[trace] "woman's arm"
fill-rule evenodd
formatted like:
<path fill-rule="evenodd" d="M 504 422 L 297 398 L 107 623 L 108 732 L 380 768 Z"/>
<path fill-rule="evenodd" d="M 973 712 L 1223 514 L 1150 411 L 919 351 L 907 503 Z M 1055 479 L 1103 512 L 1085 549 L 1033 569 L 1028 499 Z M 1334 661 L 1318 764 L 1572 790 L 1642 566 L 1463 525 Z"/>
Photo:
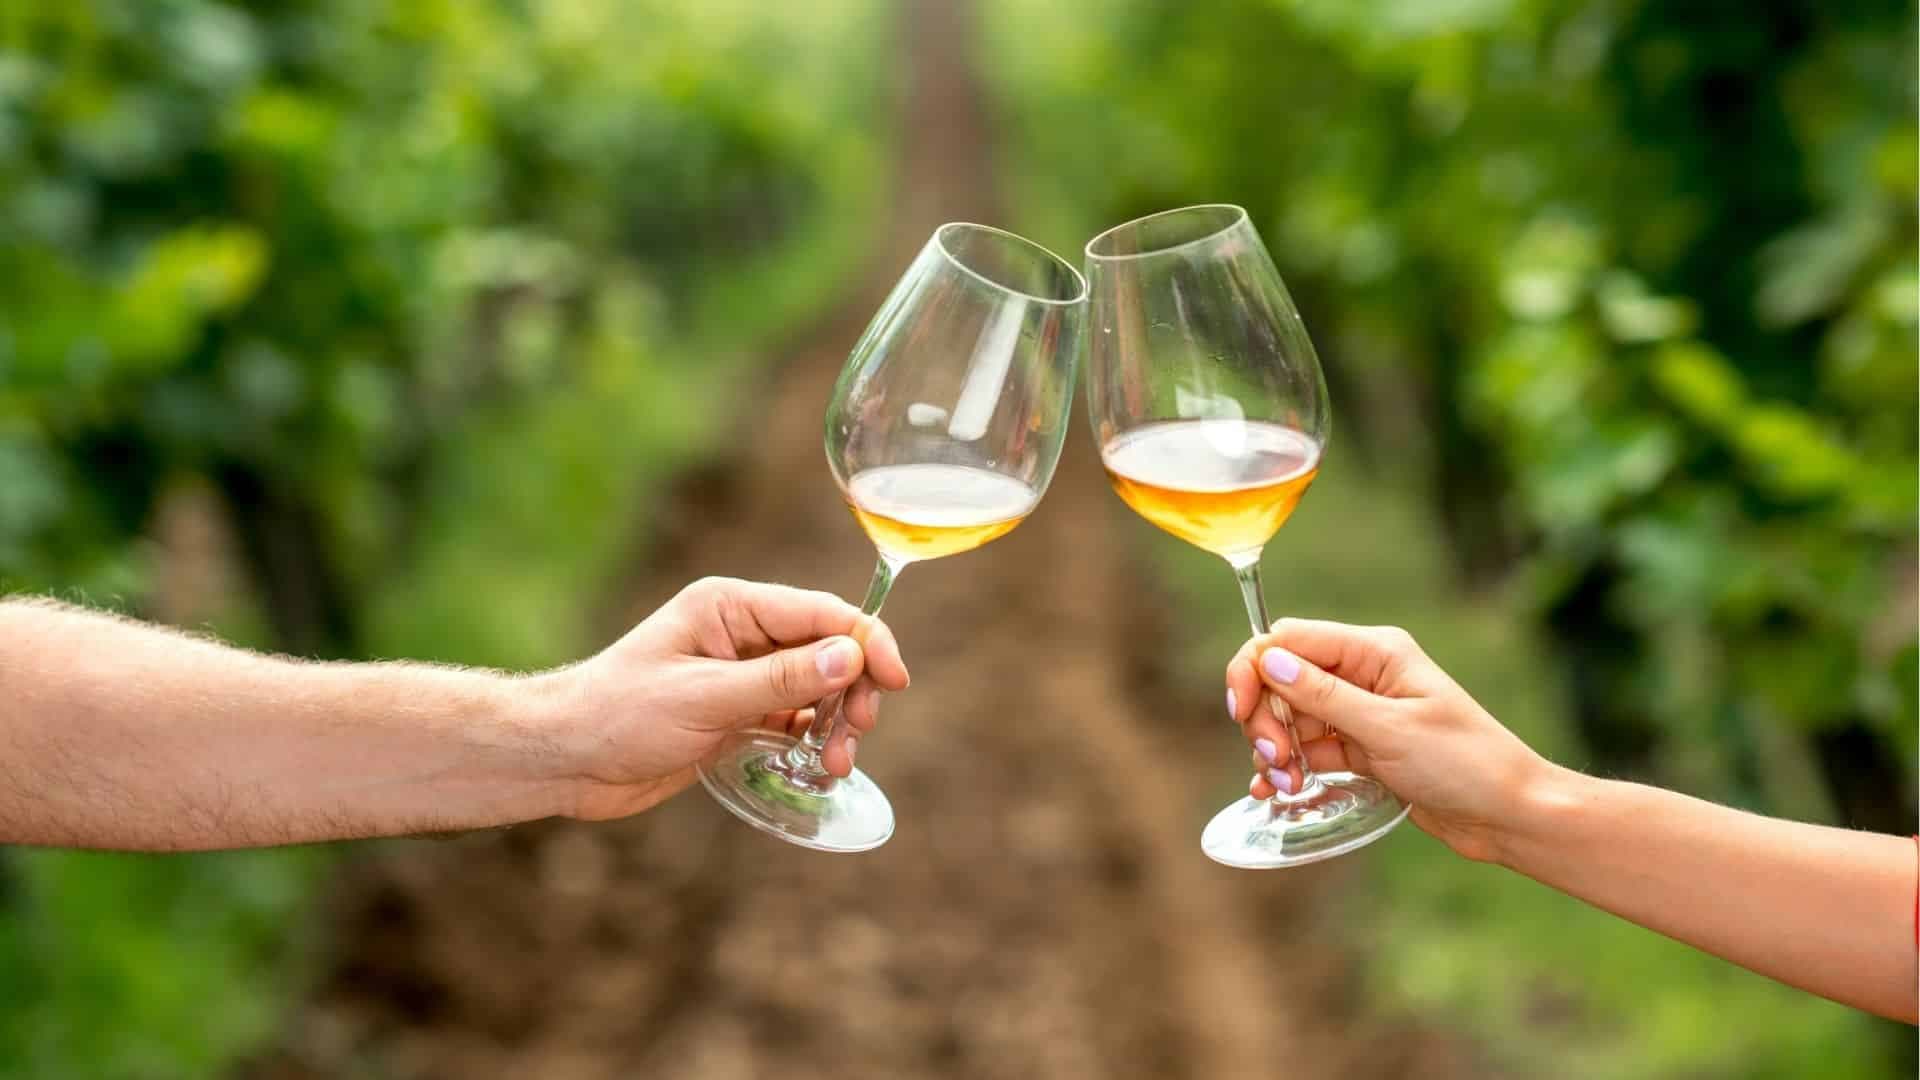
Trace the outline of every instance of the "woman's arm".
<path fill-rule="evenodd" d="M 1916 1021 L 1916 900 L 1920 875 L 1914 839 L 1796 823 L 1753 815 L 1648 786 L 1590 778 L 1544 761 L 1497 722 L 1399 630 L 1284 619 L 1270 633 L 1247 644 L 1228 667 L 1229 707 L 1254 746 L 1258 770 L 1250 791 L 1262 799 L 1298 783 L 1299 771 L 1272 702 L 1292 710 L 1309 762 L 1321 770 L 1352 769 L 1378 777 L 1413 807 L 1412 820 L 1465 856 L 1499 863 L 1622 917 L 1804 990 L 1906 1022 Z"/>
<path fill-rule="evenodd" d="M 555 815 L 610 817 L 642 810 L 686 786 L 694 763 L 740 726 L 796 723 L 795 709 L 860 679 L 846 701 L 855 732 L 873 727 L 878 689 L 903 689 L 907 677 L 889 632 L 875 623 L 865 651 L 849 638 L 866 617 L 828 594 L 714 579 L 692 586 L 606 651 L 578 665 L 534 677 L 402 663 L 314 663 L 257 654 L 124 619 L 37 601 L 0 601 L 0 842 L 164 851 L 253 846 L 493 826 Z M 850 752 L 828 762 L 844 775 Z"/>
<path fill-rule="evenodd" d="M 1526 790 L 1517 793 L 1509 826 L 1500 833 L 1496 858 L 1503 865 L 1641 925 L 1793 986 L 1890 1018 L 1915 1023 L 1917 979 L 1915 937 L 1916 849 L 1914 839 L 1766 818 L 1645 785 L 1596 779 L 1552 766 Z"/>

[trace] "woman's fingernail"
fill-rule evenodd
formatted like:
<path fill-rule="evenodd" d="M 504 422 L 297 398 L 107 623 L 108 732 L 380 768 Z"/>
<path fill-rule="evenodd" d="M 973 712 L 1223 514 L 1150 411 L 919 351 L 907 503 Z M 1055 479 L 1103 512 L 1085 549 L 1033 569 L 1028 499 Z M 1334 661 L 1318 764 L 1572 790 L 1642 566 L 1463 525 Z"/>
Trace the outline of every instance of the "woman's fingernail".
<path fill-rule="evenodd" d="M 849 640 L 842 639 L 834 642 L 823 648 L 816 654 L 816 666 L 822 676 L 828 679 L 836 679 L 845 675 L 851 668 L 857 646 Z"/>
<path fill-rule="evenodd" d="M 1300 661 L 1284 649 L 1274 648 L 1268 650 L 1261 659 L 1261 665 L 1265 673 L 1272 679 L 1283 684 L 1292 684 L 1299 676 L 1301 669 Z"/>
<path fill-rule="evenodd" d="M 853 762 L 856 753 L 859 739 L 855 736 L 848 734 L 845 745 L 849 763 Z"/>
<path fill-rule="evenodd" d="M 1277 758 L 1277 746 L 1272 740 L 1265 738 L 1257 738 L 1254 742 L 1254 746 L 1257 752 L 1266 764 L 1270 766 L 1274 764 Z"/>
<path fill-rule="evenodd" d="M 1260 775 L 1257 773 L 1250 779 L 1249 790 L 1250 795 L 1256 791 L 1261 779 Z"/>
<path fill-rule="evenodd" d="M 1286 769 L 1277 767 L 1268 769 L 1267 777 L 1276 789 L 1283 794 L 1292 794 L 1294 786 L 1293 781 Z"/>
<path fill-rule="evenodd" d="M 1233 688 L 1229 687 L 1226 691 L 1226 704 L 1230 718 L 1237 720 L 1237 697 Z"/>

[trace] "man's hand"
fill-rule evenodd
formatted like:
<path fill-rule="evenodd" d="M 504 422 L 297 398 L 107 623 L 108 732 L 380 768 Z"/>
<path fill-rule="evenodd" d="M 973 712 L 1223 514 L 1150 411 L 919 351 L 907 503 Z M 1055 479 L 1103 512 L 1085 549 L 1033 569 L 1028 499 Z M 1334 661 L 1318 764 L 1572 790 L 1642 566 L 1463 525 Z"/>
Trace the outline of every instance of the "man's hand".
<path fill-rule="evenodd" d="M 827 768 L 842 776 L 851 770 L 857 735 L 874 727 L 879 691 L 905 689 L 908 676 L 890 631 L 837 597 L 778 586 L 712 579 L 691 586 L 604 652 L 578 665 L 532 676 L 408 663 L 314 663 L 253 653 L 125 619 L 33 600 L 0 600 L 0 842 L 155 851 L 243 847 L 491 827 L 557 815 L 602 819 L 639 812 L 687 786 L 694 766 L 732 732 L 757 725 L 796 731 L 812 719 L 812 702 L 846 688 L 845 720 L 826 749 Z"/>
<path fill-rule="evenodd" d="M 834 691 L 846 689 L 843 722 L 822 754 L 828 771 L 842 777 L 851 771 L 858 738 L 876 726 L 880 692 L 904 690 L 910 680 L 894 637 L 884 624 L 830 593 L 710 577 L 690 585 L 605 651 L 577 665 L 526 681 L 567 775 L 578 788 L 570 814 L 591 820 L 626 816 L 654 806 L 693 782 L 693 765 L 713 753 L 729 734 L 755 726 L 800 735 L 813 718 L 812 705 Z"/>

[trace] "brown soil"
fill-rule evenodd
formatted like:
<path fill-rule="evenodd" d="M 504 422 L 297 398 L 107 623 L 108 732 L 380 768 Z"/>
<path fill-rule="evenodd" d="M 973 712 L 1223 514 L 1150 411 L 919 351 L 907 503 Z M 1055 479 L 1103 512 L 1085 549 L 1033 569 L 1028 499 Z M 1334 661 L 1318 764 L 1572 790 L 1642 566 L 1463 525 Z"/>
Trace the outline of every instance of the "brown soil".
<path fill-rule="evenodd" d="M 1454 1037 L 1368 1012 L 1355 976 L 1366 958 L 1325 936 L 1342 891 L 1362 884 L 1352 860 L 1287 873 L 1240 873 L 1211 865 L 1197 851 L 1198 831 L 1242 752 L 1211 693 L 1168 682 L 1166 606 L 1110 529 L 1120 514 L 1079 431 L 1039 514 L 985 552 L 912 568 L 886 613 L 917 673 L 913 690 L 886 701 L 881 730 L 862 744 L 861 763 L 892 794 L 900 824 L 892 843 L 872 854 L 833 857 L 786 846 L 735 822 L 696 789 L 642 818 L 615 824 L 547 823 L 449 841 L 384 846 L 346 872 L 328 908 L 328 965 L 269 1060 L 250 1071 L 260 1077 L 988 1077 L 1483 1076 L 1482 1064 Z M 661 517 L 669 534 L 636 571 L 607 636 L 704 573 L 779 580 L 859 595 L 872 551 L 841 507 L 818 450 L 820 416 L 837 368 L 888 281 L 940 220 L 993 220 L 986 119 L 964 51 L 970 30 L 955 0 L 923 0 L 901 20 L 908 74 L 901 204 L 871 279 L 794 349 L 742 417 L 738 456 L 686 477 Z"/>

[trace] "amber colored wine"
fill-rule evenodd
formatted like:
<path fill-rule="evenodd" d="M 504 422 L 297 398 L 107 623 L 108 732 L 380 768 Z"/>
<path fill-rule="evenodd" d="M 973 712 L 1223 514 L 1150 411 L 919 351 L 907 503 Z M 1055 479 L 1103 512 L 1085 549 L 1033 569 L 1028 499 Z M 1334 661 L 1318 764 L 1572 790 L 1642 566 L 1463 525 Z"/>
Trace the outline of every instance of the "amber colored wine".
<path fill-rule="evenodd" d="M 1023 482 L 991 470 L 943 464 L 913 464 L 866 469 L 855 474 L 847 485 L 847 498 L 853 513 L 881 552 L 902 561 L 918 561 L 960 553 L 980 546 L 1011 531 L 1031 512 L 1039 496 Z"/>
<path fill-rule="evenodd" d="M 1160 528 L 1207 551 L 1229 557 L 1257 552 L 1288 519 L 1317 473 L 1320 448 L 1308 435 L 1280 424 L 1240 420 L 1183 420 L 1143 425 L 1114 438 L 1102 449 L 1103 462 L 1115 491 L 1136 512 Z"/>

